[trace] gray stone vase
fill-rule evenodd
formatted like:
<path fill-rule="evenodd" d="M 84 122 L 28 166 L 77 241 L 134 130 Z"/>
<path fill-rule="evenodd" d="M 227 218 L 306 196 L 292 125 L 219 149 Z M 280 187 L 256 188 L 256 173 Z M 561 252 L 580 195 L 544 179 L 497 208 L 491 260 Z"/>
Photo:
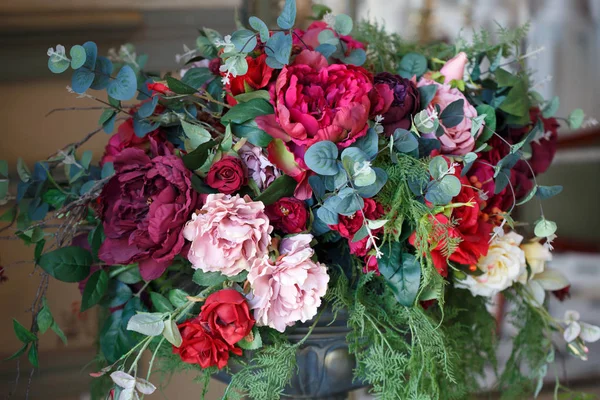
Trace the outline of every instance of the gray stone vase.
<path fill-rule="evenodd" d="M 349 392 L 364 386 L 361 382 L 353 382 L 353 370 L 355 366 L 355 358 L 349 354 L 345 338 L 349 330 L 347 326 L 347 315 L 340 313 L 332 324 L 333 314 L 326 310 L 319 320 L 312 333 L 296 354 L 298 369 L 285 391 L 285 395 L 294 399 L 342 400 L 347 398 Z M 298 324 L 286 331 L 290 343 L 297 343 L 305 336 L 313 321 L 308 321 L 304 323 Z M 214 377 L 223 382 L 228 383 L 232 377 L 222 371 Z M 232 371 L 236 371 L 235 365 L 232 365 Z"/>

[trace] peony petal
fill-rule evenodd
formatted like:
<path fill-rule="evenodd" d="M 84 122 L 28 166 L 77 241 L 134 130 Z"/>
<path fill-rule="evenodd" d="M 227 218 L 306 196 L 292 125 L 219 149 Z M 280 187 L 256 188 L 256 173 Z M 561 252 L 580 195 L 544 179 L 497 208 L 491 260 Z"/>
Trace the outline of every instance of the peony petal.
<path fill-rule="evenodd" d="M 157 261 L 152 258 L 147 258 L 139 261 L 139 268 L 141 277 L 146 281 L 150 281 L 159 278 L 165 271 L 171 263 L 171 261 L 165 261 L 161 262 Z"/>
<path fill-rule="evenodd" d="M 282 128 L 277 121 L 274 114 L 269 114 L 256 117 L 255 119 L 257 126 L 271 136 L 276 139 L 280 139 L 286 142 L 290 141 L 290 137 Z"/>

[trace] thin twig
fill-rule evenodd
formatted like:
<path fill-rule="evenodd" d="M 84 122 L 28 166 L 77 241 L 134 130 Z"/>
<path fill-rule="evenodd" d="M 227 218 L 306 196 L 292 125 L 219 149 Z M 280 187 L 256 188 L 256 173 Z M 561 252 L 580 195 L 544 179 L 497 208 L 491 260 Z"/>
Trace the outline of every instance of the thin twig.
<path fill-rule="evenodd" d="M 46 117 L 47 117 L 56 112 L 63 111 L 85 111 L 98 110 L 102 110 L 106 108 L 104 107 L 94 106 L 96 107 L 74 107 L 56 108 L 49 111 L 45 116 Z"/>

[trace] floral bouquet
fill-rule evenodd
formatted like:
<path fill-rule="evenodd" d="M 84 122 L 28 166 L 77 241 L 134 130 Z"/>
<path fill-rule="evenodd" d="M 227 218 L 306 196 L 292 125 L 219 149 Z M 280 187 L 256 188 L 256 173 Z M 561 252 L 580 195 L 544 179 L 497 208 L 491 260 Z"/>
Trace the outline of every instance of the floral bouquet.
<path fill-rule="evenodd" d="M 351 18 L 317 7 L 315 21 L 305 30 L 295 29 L 296 2 L 287 0 L 274 30 L 255 17 L 231 35 L 223 36 L 211 29 L 202 28 L 195 47 L 177 58 L 186 63 L 178 77 L 145 71 L 146 57 L 129 44 L 103 58 L 94 43 L 48 49 L 48 68 L 56 74 L 72 70 L 70 91 L 101 103 L 100 129 L 112 135 L 98 166 L 92 163 L 92 153 L 78 150 L 96 131 L 36 164 L 32 172 L 20 161 L 17 203 L 3 218 L 17 225 L 17 236 L 35 247 L 35 263 L 41 279 L 29 329 L 14 319 L 15 333 L 24 345 L 12 357 L 24 355 L 37 368 L 37 338 L 50 329 L 64 337 L 44 298 L 49 278 L 79 283 L 82 293 L 81 310 L 103 306 L 98 363 L 99 398 L 133 399 L 156 390 L 150 379 L 153 370 L 167 374 L 192 367 L 208 382 L 211 375 L 238 365 L 223 398 L 279 399 L 295 370 L 295 355 L 313 329 L 299 343 L 288 342 L 287 333 L 299 322 L 314 327 L 325 309 L 347 314 L 347 347 L 356 360 L 355 376 L 381 398 L 462 398 L 479 389 L 487 370 L 496 373 L 496 388 L 510 398 L 540 391 L 557 345 L 585 360 L 586 344 L 600 338 L 600 328 L 579 321 L 575 311 L 558 321 L 544 309 L 548 291 L 563 300 L 568 295 L 569 283 L 560 272 L 547 267 L 557 226 L 542 212 L 542 201 L 561 192 L 561 186 L 540 186 L 535 177 L 548 169 L 555 153 L 559 120 L 577 129 L 585 115 L 578 109 L 567 118 L 555 118 L 559 99 L 545 100 L 535 91 L 518 46 L 526 30 L 500 31 L 498 44 L 490 44 L 485 33 L 476 36 L 473 44 L 417 46 L 366 22 L 355 27 Z M 499 293 L 511 303 L 509 317 L 517 329 L 509 362 L 501 371 L 496 362 L 496 322 L 488 307 Z M 540 202 L 541 217 L 533 224 L 516 224 L 510 216 L 515 207 L 533 199 Z M 140 358 L 149 349 L 152 354 L 148 374 L 141 375 Z M 1 195 L 5 198 L 9 184 L 3 179 Z M 105 90 L 108 97 L 96 97 L 93 91 Z M 56 218 L 60 228 L 47 227 Z"/>

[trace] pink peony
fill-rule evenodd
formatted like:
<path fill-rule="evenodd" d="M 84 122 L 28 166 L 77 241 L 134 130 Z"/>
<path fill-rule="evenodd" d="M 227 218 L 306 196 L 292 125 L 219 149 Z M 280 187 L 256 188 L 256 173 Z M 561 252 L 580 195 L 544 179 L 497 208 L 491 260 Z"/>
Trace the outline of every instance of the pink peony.
<path fill-rule="evenodd" d="M 272 136 L 286 142 L 291 141 L 300 146 L 309 146 L 319 141 L 328 140 L 336 143 L 341 147 L 346 147 L 365 135 L 368 127 L 367 123 L 371 109 L 370 93 L 373 88 L 372 77 L 364 68 L 340 64 L 328 65 L 327 60 L 320 53 L 308 50 L 304 50 L 297 56 L 292 64 L 284 67 L 281 71 L 271 92 L 271 101 L 275 109 L 275 114 L 261 116 L 256 119 L 258 126 Z"/>
<path fill-rule="evenodd" d="M 248 170 L 249 175 L 254 181 L 261 191 L 267 188 L 276 178 L 280 176 L 280 171 L 271 163 L 263 152 L 262 148 L 246 143 L 239 151 L 239 155 L 246 166 Z"/>
<path fill-rule="evenodd" d="M 268 252 L 268 247 L 271 241 L 270 235 L 272 228 L 269 224 L 269 220 L 264 211 L 264 206 L 262 202 L 254 202 L 247 196 L 243 197 L 220 194 L 209 194 L 203 207 L 199 212 L 194 213 L 183 229 L 183 234 L 186 239 L 192 242 L 187 257 L 192 264 L 194 269 L 200 269 L 205 272 L 219 272 L 227 276 L 234 276 L 249 268 L 256 259 L 262 259 Z"/>
<path fill-rule="evenodd" d="M 253 296 L 250 300 L 251 307 L 254 311 L 254 316 L 258 325 L 269 326 L 281 332 L 298 321 L 304 322 L 314 317 L 321 303 L 321 297 L 325 295 L 329 279 L 326 268 L 322 263 L 311 261 L 314 251 L 310 246 L 313 236 L 309 234 L 299 234 L 281 240 L 279 251 L 281 255 L 277 260 L 271 260 L 267 258 L 255 259 L 248 275 L 248 279 L 252 287 Z"/>
<path fill-rule="evenodd" d="M 427 109 L 429 113 L 434 112 L 436 104 L 440 106 L 442 112 L 447 106 L 456 101 L 462 99 L 464 102 L 463 108 L 464 116 L 463 120 L 456 126 L 447 128 L 443 127 L 445 134 L 439 137 L 441 144 L 441 154 L 464 155 L 473 150 L 475 143 L 475 139 L 480 135 L 483 128 L 480 128 L 474 137 L 471 135 L 472 119 L 478 115 L 476 110 L 459 90 L 455 88 L 451 88 L 450 84 L 440 84 L 432 80 L 426 79 L 421 79 L 418 83 L 418 87 L 430 85 L 436 85 L 437 89 L 435 96 L 432 100 Z"/>
<path fill-rule="evenodd" d="M 445 80 L 444 83 L 448 84 L 453 80 L 463 80 L 465 67 L 468 61 L 466 53 L 460 52 L 454 57 L 446 62 L 440 71 L 440 73 L 444 76 Z"/>

